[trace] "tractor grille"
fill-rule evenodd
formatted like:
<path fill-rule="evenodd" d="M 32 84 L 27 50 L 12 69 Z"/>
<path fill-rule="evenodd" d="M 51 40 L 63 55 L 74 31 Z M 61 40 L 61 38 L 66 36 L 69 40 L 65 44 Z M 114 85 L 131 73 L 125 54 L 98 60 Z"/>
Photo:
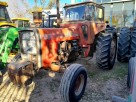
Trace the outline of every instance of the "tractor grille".
<path fill-rule="evenodd" d="M 36 41 L 37 43 L 35 33 L 32 31 L 22 31 L 19 36 L 20 42 L 21 52 L 25 54 L 31 54 L 36 55 L 37 51 L 36 49 L 37 47 L 36 48 L 36 44 L 37 46 Z"/>

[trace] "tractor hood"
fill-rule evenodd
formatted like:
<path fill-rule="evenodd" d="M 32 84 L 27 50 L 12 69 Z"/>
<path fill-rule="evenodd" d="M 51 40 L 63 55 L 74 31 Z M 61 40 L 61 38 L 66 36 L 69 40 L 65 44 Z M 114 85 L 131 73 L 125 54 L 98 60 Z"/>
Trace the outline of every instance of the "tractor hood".
<path fill-rule="evenodd" d="M 78 28 L 78 26 L 84 23 L 84 24 L 88 22 L 82 21 L 77 21 L 79 22 L 75 21 L 70 21 L 72 22 L 65 22 L 60 24 L 61 28 L 74 28 L 74 29 Z"/>
<path fill-rule="evenodd" d="M 58 41 L 59 40 L 70 40 L 74 38 L 78 38 L 77 37 L 79 38 L 79 34 L 77 29 L 73 28 L 45 28 L 47 29 L 43 28 L 42 29 L 40 28 L 37 29 L 39 34 L 41 35 L 42 39 L 47 40 L 53 40 L 54 39 Z"/>
<path fill-rule="evenodd" d="M 5 26 L 17 27 L 14 25 L 16 24 L 6 22 L 0 22 L 0 27 Z"/>

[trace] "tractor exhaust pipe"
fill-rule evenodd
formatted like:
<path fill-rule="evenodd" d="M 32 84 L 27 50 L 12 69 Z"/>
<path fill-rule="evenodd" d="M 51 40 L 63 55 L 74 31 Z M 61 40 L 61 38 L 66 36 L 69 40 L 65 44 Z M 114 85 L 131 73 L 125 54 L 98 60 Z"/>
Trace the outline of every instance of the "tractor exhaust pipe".
<path fill-rule="evenodd" d="M 60 15 L 59 8 L 60 4 L 59 0 L 56 0 L 57 13 L 57 26 L 59 29 L 60 25 Z"/>

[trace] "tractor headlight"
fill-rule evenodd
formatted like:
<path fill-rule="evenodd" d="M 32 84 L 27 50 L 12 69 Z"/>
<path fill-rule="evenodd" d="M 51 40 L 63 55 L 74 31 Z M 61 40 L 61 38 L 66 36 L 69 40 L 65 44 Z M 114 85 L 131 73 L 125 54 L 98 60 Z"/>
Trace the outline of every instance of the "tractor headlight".
<path fill-rule="evenodd" d="M 20 44 L 22 48 L 21 48 L 23 52 L 23 53 L 28 54 L 36 54 L 37 53 L 36 46 L 36 37 L 34 32 L 32 31 L 24 31 L 22 32 L 21 33 L 20 40 Z"/>

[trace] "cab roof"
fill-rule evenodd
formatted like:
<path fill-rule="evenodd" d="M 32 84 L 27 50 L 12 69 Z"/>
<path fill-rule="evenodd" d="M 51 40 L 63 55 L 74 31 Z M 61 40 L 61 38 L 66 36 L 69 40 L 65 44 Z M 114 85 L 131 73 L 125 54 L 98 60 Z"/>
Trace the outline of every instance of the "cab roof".
<path fill-rule="evenodd" d="M 8 4 L 5 2 L 0 1 L 0 6 L 6 6 L 7 8 Z"/>
<path fill-rule="evenodd" d="M 26 18 L 14 18 L 12 19 L 13 21 L 17 20 L 28 21 L 30 20 Z"/>
<path fill-rule="evenodd" d="M 73 4 L 66 4 L 64 7 L 64 8 L 76 6 L 81 5 L 89 4 L 93 4 L 101 7 L 104 8 L 101 4 L 98 4 L 94 2 L 90 1 L 84 1 L 86 2 L 82 2 Z"/>
<path fill-rule="evenodd" d="M 32 12 L 33 13 L 37 12 L 35 13 L 39 12 L 42 12 L 42 8 L 38 8 L 38 9 Z"/>

